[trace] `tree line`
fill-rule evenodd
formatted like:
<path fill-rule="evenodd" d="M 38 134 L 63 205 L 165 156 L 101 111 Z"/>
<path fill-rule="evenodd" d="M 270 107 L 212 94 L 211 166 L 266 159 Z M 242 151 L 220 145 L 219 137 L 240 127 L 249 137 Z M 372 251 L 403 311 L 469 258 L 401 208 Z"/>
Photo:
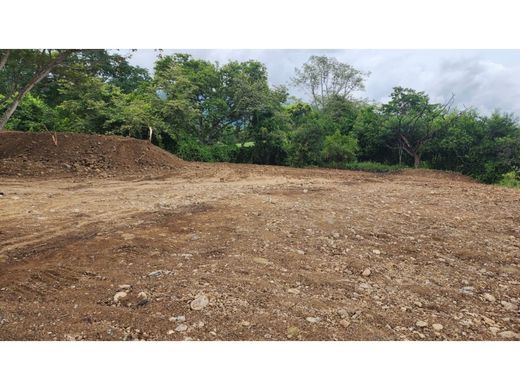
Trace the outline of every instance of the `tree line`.
<path fill-rule="evenodd" d="M 327 56 L 313 56 L 296 71 L 291 82 L 308 93 L 309 102 L 291 97 L 286 86 L 270 86 L 265 65 L 258 61 L 232 61 L 222 65 L 183 54 L 163 55 L 160 51 L 152 74 L 143 68 L 130 65 L 128 56 L 104 50 L 45 50 L 0 50 L 0 128 L 31 131 L 65 131 L 121 135 L 147 139 L 152 128 L 152 142 L 187 160 L 216 161 L 297 166 L 315 166 L 387 170 L 394 166 L 411 166 L 457 171 L 487 183 L 520 183 L 520 126 L 514 115 L 497 111 L 490 115 L 484 115 L 473 109 L 459 110 L 453 107 L 454 97 L 439 103 L 432 102 L 426 93 L 396 86 L 384 105 L 355 98 L 355 92 L 363 90 L 365 81 L 370 75 Z"/>

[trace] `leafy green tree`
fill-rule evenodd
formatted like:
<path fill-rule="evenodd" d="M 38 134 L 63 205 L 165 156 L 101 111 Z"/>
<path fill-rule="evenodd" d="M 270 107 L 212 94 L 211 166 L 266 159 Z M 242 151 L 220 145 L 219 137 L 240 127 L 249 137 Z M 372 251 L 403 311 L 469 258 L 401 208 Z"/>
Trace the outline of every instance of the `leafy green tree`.
<path fill-rule="evenodd" d="M 393 146 L 393 141 L 391 132 L 384 125 L 384 117 L 377 106 L 373 105 L 367 105 L 358 111 L 353 127 L 352 133 L 357 138 L 360 149 L 358 157 L 363 160 L 392 163 L 395 162 L 391 153 L 389 153 L 389 146 Z"/>
<path fill-rule="evenodd" d="M 40 82 L 47 77 L 55 69 L 66 61 L 77 50 L 59 50 L 43 49 L 41 50 L 3 50 L 0 54 L 0 93 L 3 97 L 3 101 L 0 104 L 4 105 L 3 113 L 0 117 L 0 130 L 4 128 L 11 117 L 14 113 L 25 96 Z"/>
<path fill-rule="evenodd" d="M 348 163 L 357 161 L 356 156 L 359 150 L 357 139 L 350 134 L 346 135 L 342 134 L 338 129 L 334 134 L 325 137 L 322 153 L 322 157 L 324 162 L 337 164 L 340 163 Z"/>
<path fill-rule="evenodd" d="M 339 62 L 337 59 L 324 56 L 311 56 L 307 62 L 299 69 L 295 70 L 296 74 L 293 80 L 294 84 L 301 87 L 309 93 L 315 106 L 322 109 L 325 105 L 327 100 L 333 97 L 340 97 L 351 100 L 353 92 L 363 90 L 365 78 L 370 75 L 360 71 L 348 64 Z"/>
<path fill-rule="evenodd" d="M 44 100 L 37 96 L 28 93 L 19 105 L 17 109 L 6 125 L 6 129 L 18 130 L 37 131 L 54 130 L 57 118 L 57 114 L 55 110 L 47 105 Z"/>
<path fill-rule="evenodd" d="M 444 105 L 430 103 L 429 98 L 424 92 L 418 92 L 409 88 L 395 87 L 391 95 L 391 100 L 382 106 L 382 110 L 386 117 L 385 122 L 385 126 L 392 134 L 399 152 L 399 163 L 401 163 L 401 152 L 403 151 L 413 158 L 415 168 L 419 167 L 424 149 L 445 122 L 445 118 L 451 101 Z"/>
<path fill-rule="evenodd" d="M 178 131 L 186 131 L 206 145 L 218 141 L 225 127 L 230 125 L 228 106 L 222 92 L 220 71 L 215 65 L 207 61 L 194 59 L 188 54 L 176 54 L 172 56 L 165 56 L 156 61 L 154 86 L 166 95 L 161 112 L 164 120 L 169 123 Z"/>

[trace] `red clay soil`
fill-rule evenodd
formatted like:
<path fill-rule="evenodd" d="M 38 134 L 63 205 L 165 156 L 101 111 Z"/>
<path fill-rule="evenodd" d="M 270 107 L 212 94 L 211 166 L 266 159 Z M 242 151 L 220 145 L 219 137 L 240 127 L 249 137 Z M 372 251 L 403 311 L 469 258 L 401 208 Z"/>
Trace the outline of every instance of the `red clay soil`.
<path fill-rule="evenodd" d="M 106 137 L 59 134 L 64 150 L 53 154 L 49 134 L 2 134 L 2 159 L 25 162 L 29 167 L 0 173 L 0 340 L 520 340 L 520 191 L 476 183 L 458 175 L 424 170 L 408 170 L 395 174 L 376 174 L 348 171 L 225 164 L 184 163 L 144 142 Z M 100 161 L 97 176 L 60 168 L 83 160 Z M 24 175 L 35 161 L 45 174 L 41 178 Z M 7 141 L 17 152 L 6 150 Z"/>
<path fill-rule="evenodd" d="M 184 162 L 173 155 L 146 141 L 115 136 L 92 135 L 73 133 L 56 133 L 57 145 L 52 138 L 55 133 L 35 133 L 12 131 L 0 132 L 0 175 L 9 176 L 65 176 L 92 175 L 111 176 L 122 173 L 127 174 L 150 172 L 158 169 L 163 170 L 173 170 L 183 166 Z"/>

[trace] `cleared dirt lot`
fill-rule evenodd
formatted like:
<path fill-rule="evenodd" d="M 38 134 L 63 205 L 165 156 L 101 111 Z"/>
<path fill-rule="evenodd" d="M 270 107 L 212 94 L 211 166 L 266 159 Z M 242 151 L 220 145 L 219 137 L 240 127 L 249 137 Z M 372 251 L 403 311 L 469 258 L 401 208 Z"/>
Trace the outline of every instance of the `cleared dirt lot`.
<path fill-rule="evenodd" d="M 520 337 L 520 191 L 478 184 L 459 176 L 429 171 L 407 171 L 397 174 L 376 174 L 331 170 L 316 170 L 224 164 L 178 163 L 175 169 L 111 177 L 83 176 L 76 174 L 36 177 L 4 173 L 0 178 L 0 325 L 0 340 L 120 340 L 124 339 L 171 340 L 513 340 Z"/>

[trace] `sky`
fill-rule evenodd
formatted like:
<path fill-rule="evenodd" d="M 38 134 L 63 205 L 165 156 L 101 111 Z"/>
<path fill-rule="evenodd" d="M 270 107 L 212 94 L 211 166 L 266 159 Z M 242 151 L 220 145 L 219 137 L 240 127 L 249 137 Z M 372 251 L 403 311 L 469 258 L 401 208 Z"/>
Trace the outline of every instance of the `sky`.
<path fill-rule="evenodd" d="M 322 50 L 250 50 L 230 49 L 182 50 L 164 50 L 162 54 L 172 54 L 178 52 L 189 53 L 195 57 L 223 64 L 231 60 L 245 61 L 250 59 L 259 60 L 267 66 L 270 84 L 275 85 L 286 84 L 291 94 L 305 100 L 310 98 L 300 89 L 290 85 L 296 67 L 300 67 L 312 55 L 326 55 L 347 63 L 364 72 L 371 72 L 365 83 L 365 91 L 357 93 L 357 97 L 380 103 L 386 102 L 394 86 L 406 87 L 426 92 L 434 103 L 445 103 L 454 93 L 456 106 L 460 108 L 475 108 L 485 114 L 489 114 L 496 110 L 515 114 L 520 118 L 520 50 Z M 152 50 L 138 50 L 132 54 L 131 63 L 147 68 L 152 71 L 157 52 Z"/>

